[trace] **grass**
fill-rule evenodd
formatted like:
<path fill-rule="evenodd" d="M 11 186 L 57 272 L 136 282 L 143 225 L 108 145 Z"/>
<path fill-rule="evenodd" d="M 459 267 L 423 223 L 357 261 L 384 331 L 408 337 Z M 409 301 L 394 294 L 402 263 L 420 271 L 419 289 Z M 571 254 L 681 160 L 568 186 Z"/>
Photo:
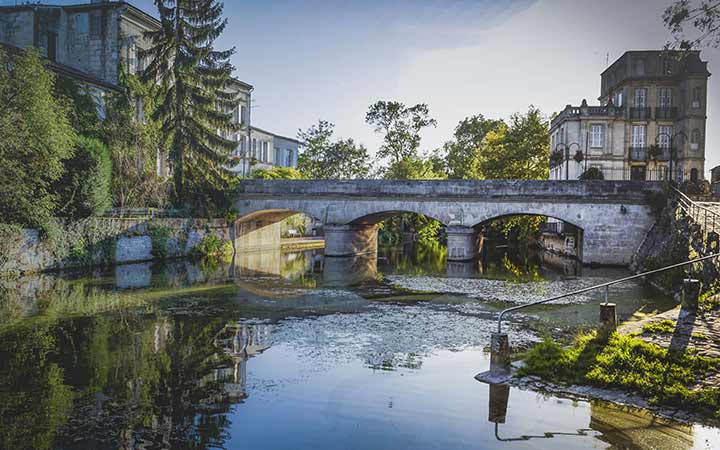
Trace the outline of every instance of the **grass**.
<path fill-rule="evenodd" d="M 636 338 L 615 333 L 604 335 L 595 332 L 578 337 L 572 348 L 564 349 L 558 343 L 548 340 L 534 346 L 527 354 L 526 365 L 518 372 L 519 376 L 536 375 L 549 381 L 617 388 L 640 394 L 649 399 L 651 404 L 678 407 L 720 417 L 720 390 L 713 388 L 692 388 L 698 381 L 708 374 L 720 370 L 720 360 L 703 357 L 688 351 L 682 353 L 674 352 Z"/>
<path fill-rule="evenodd" d="M 658 322 L 654 322 L 646 325 L 642 329 L 644 333 L 653 334 L 672 334 L 675 330 L 676 326 L 676 322 L 668 319 L 663 320 Z"/>

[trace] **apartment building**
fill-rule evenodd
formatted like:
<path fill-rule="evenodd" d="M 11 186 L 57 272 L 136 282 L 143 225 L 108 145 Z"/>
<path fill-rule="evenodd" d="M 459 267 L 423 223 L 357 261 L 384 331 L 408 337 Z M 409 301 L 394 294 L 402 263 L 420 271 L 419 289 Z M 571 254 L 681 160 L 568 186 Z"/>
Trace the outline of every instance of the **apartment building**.
<path fill-rule="evenodd" d="M 567 105 L 551 122 L 550 180 L 577 179 L 590 168 L 599 170 L 605 179 L 618 180 L 650 180 L 700 181 L 704 178 L 707 90 L 708 73 L 707 62 L 701 60 L 699 51 L 685 53 L 661 51 L 628 51 L 602 73 L 599 106 L 590 106 L 585 99 L 577 106 Z"/>
<path fill-rule="evenodd" d="M 118 78 L 121 69 L 136 74 L 144 69 L 146 63 L 139 58 L 139 51 L 150 46 L 143 36 L 145 32 L 159 29 L 160 23 L 156 18 L 127 2 L 94 0 L 89 3 L 69 5 L 25 4 L 14 6 L 0 6 L 0 45 L 11 51 L 32 47 L 38 48 L 47 59 L 49 68 L 61 75 L 70 77 L 84 85 L 95 100 L 100 117 L 104 116 L 105 98 L 109 93 L 119 91 Z M 238 141 L 238 146 L 233 153 L 229 168 L 241 175 L 249 175 L 254 168 L 269 168 L 276 164 L 295 168 L 300 144 L 297 140 L 284 137 L 255 127 L 250 123 L 253 86 L 234 78 L 229 88 L 238 95 L 238 106 L 232 111 L 235 122 L 241 125 L 241 131 L 232 136 L 223 136 Z M 169 175 L 171 168 L 159 151 L 157 157 L 157 174 Z M 142 117 L 142 104 L 138 104 L 138 117 Z"/>

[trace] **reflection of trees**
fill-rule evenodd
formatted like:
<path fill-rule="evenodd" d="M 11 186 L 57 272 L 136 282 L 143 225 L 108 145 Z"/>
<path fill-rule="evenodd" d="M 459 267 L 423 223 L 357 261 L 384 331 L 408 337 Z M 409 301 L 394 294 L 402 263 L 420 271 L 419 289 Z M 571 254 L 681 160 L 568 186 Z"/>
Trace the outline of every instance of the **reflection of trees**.
<path fill-rule="evenodd" d="M 395 274 L 412 275 L 440 274 L 445 272 L 446 268 L 445 264 L 447 252 L 447 247 L 437 242 L 428 242 L 424 243 L 418 243 L 408 248 L 398 247 L 393 247 L 384 249 L 383 253 L 387 258 L 388 262 L 384 265 L 390 268 L 390 271 Z"/>
<path fill-rule="evenodd" d="M 227 379 L 217 375 L 221 369 L 234 366 L 233 358 L 215 345 L 214 339 L 227 322 L 221 318 L 169 318 L 152 315 L 126 315 L 121 317 L 104 315 L 18 327 L 2 335 L 0 341 L 0 440 L 0 447 L 18 449 L 28 448 L 43 449 L 55 446 L 76 447 L 81 444 L 74 440 L 80 437 L 101 447 L 113 444 L 130 448 L 202 448 L 219 445 L 226 439 L 229 422 L 226 415 L 233 399 L 226 387 Z"/>

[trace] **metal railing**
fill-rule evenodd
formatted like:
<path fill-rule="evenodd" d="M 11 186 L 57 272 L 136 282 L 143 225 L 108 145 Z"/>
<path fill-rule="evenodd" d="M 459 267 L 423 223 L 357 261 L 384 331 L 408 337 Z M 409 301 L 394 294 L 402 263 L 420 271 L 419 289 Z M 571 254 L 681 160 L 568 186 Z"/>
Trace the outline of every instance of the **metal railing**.
<path fill-rule="evenodd" d="M 693 221 L 702 226 L 706 233 L 710 231 L 717 232 L 717 226 L 720 226 L 720 214 L 695 202 L 682 192 L 673 186 L 670 186 L 677 198 L 679 207 L 689 215 Z"/>
<path fill-rule="evenodd" d="M 605 304 L 608 304 L 609 290 L 610 286 L 666 271 L 707 260 L 719 257 L 720 253 L 706 256 L 688 261 L 657 269 L 631 276 L 592 286 L 567 293 L 541 300 L 504 309 L 498 314 L 498 333 L 502 333 L 502 320 L 503 316 L 510 312 L 538 305 L 581 294 L 595 290 L 605 288 Z"/>

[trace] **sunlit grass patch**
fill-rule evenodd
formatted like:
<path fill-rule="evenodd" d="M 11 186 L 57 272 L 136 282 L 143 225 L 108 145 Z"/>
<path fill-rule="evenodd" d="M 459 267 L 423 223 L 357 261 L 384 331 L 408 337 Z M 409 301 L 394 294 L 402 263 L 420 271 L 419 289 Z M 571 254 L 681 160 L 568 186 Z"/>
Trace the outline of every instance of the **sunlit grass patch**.
<path fill-rule="evenodd" d="M 594 332 L 579 337 L 571 348 L 563 349 L 558 343 L 547 340 L 535 346 L 527 353 L 526 364 L 519 372 L 518 376 L 537 375 L 549 381 L 619 388 L 642 395 L 650 400 L 652 404 L 675 406 L 702 411 L 720 417 L 720 389 L 695 387 L 704 377 L 720 370 L 720 360 L 700 356 L 691 351 L 678 352 L 645 342 L 635 337 L 612 333 L 608 337 Z"/>

